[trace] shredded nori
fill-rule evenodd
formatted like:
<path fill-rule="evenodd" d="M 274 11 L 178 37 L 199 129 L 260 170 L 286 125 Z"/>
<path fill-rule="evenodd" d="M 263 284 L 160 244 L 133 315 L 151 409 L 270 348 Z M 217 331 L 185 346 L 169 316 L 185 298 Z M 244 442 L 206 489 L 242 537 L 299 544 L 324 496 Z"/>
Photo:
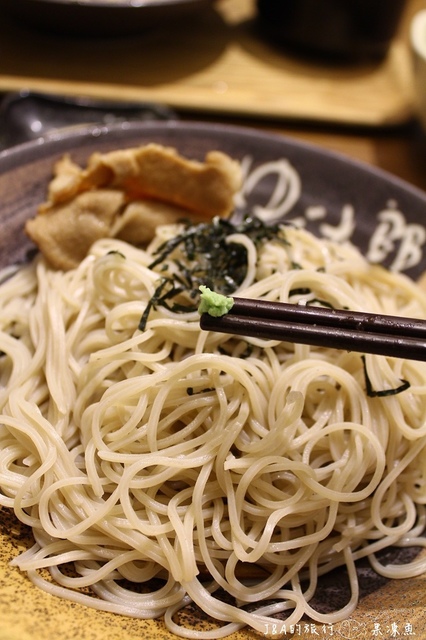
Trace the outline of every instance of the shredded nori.
<path fill-rule="evenodd" d="M 195 391 L 193 387 L 188 387 L 186 391 L 187 393 L 187 395 L 191 396 L 196 394 L 209 393 L 215 390 L 213 387 L 205 388 L 199 391 Z"/>
<path fill-rule="evenodd" d="M 155 253 L 149 269 L 157 269 L 163 275 L 140 320 L 139 329 L 144 330 L 151 310 L 160 305 L 177 313 L 197 311 L 200 295 L 199 286 L 203 285 L 226 296 L 231 295 L 243 281 L 247 272 L 247 250 L 242 244 L 228 240 L 230 235 L 241 233 L 249 237 L 258 248 L 262 243 L 272 240 L 288 245 L 282 225 L 267 225 L 257 218 L 247 217 L 240 222 L 234 223 L 227 219 L 215 218 L 211 222 L 196 224 L 185 222 L 181 233 L 162 244 Z M 172 255 L 179 249 L 179 258 Z"/>
<path fill-rule="evenodd" d="M 107 255 L 118 255 L 124 259 L 125 259 L 125 255 L 121 252 L 117 250 L 111 250 L 107 252 Z"/>
<path fill-rule="evenodd" d="M 371 381 L 368 374 L 367 369 L 365 356 L 361 356 L 363 364 L 365 381 L 366 387 L 366 392 L 368 397 L 383 397 L 396 395 L 406 390 L 411 386 L 409 381 L 401 379 L 401 383 L 398 387 L 394 388 L 379 390 L 374 390 L 372 386 Z"/>
<path fill-rule="evenodd" d="M 246 343 L 246 346 L 243 352 L 239 354 L 239 358 L 242 359 L 246 359 L 250 357 L 253 353 L 253 345 L 249 343 Z M 227 350 L 227 349 L 220 345 L 216 348 L 218 348 L 218 352 L 222 355 L 228 356 L 232 355 L 231 351 Z"/>

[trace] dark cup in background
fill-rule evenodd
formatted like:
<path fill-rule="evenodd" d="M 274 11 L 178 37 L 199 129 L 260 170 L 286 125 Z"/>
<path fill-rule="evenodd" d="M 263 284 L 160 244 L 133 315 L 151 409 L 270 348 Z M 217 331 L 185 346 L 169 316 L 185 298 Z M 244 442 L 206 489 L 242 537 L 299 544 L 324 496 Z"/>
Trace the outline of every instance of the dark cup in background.
<path fill-rule="evenodd" d="M 273 41 L 297 52 L 309 55 L 313 54 L 342 59 L 379 59 L 385 56 L 396 33 L 406 2 L 405 0 L 257 0 L 258 23 L 263 33 Z"/>

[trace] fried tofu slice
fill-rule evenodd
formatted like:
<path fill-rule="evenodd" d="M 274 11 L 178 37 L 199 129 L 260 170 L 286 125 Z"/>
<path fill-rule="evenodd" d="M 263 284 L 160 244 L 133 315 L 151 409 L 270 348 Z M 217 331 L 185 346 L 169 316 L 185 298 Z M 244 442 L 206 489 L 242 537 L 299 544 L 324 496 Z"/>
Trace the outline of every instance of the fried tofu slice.
<path fill-rule="evenodd" d="M 111 236 L 111 229 L 115 219 L 125 205 L 125 194 L 118 190 L 100 189 L 81 193 L 67 203 L 53 207 L 49 212 L 37 215 L 34 219 L 28 220 L 25 227 L 27 233 L 43 254 L 52 267 L 66 271 L 76 267 L 85 258 L 93 243 L 102 238 Z"/>
<path fill-rule="evenodd" d="M 241 185 L 242 177 L 239 163 L 220 151 L 210 151 L 203 162 L 189 160 L 179 155 L 175 149 L 152 143 L 142 147 L 113 151 L 105 154 L 95 153 L 89 158 L 86 168 L 81 168 L 67 155 L 57 162 L 54 169 L 54 176 L 48 188 L 47 201 L 39 207 L 36 217 L 28 221 L 25 228 L 27 233 L 54 268 L 66 270 L 76 267 L 87 254 L 93 242 L 103 237 L 117 237 L 137 245 L 146 244 L 152 239 L 159 224 L 169 224 L 188 217 L 196 220 L 210 219 L 216 216 L 225 217 L 231 214 L 234 208 L 234 197 Z"/>

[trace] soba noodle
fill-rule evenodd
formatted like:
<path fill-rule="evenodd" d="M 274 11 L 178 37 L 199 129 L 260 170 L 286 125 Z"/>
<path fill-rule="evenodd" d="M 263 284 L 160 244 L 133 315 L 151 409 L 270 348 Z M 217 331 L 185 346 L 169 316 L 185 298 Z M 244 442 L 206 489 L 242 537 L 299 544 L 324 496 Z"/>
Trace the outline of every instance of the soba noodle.
<path fill-rule="evenodd" d="M 376 571 L 392 579 L 416 575 L 426 570 L 426 559 L 416 559 L 409 565 L 381 565 L 376 553 L 391 545 L 425 545 L 426 459 L 426 363 L 211 333 L 200 331 L 197 311 L 179 312 L 154 304 L 142 331 L 137 327 L 142 313 L 154 294 L 164 266 L 150 267 L 157 247 L 180 230 L 164 226 L 146 251 L 109 238 L 98 242 L 77 269 L 64 273 L 50 270 L 41 257 L 18 271 L 1 284 L 0 381 L 0 503 L 33 529 L 35 545 L 12 562 L 39 587 L 59 596 L 100 609 L 142 618 L 163 617 L 169 630 L 186 638 L 221 638 L 246 625 L 263 633 L 278 617 L 290 626 L 306 614 L 314 620 L 332 624 L 349 616 L 356 607 L 359 591 L 354 561 L 367 557 Z M 239 295 L 425 318 L 426 295 L 409 279 L 369 264 L 354 247 L 317 239 L 304 230 L 285 228 L 285 242 L 269 240 L 257 245 L 246 234 L 234 233 L 228 241 L 246 247 L 248 269 L 235 294 Z M 347 567 L 351 591 L 349 602 L 335 613 L 317 613 L 310 604 L 321 575 L 339 566 Z M 180 625 L 175 614 L 191 601 L 215 621 L 205 632 Z M 178 246 L 169 259 L 169 269 L 185 259 Z M 375 393 L 366 393 L 366 378 Z M 399 393 L 402 379 L 410 385 Z"/>

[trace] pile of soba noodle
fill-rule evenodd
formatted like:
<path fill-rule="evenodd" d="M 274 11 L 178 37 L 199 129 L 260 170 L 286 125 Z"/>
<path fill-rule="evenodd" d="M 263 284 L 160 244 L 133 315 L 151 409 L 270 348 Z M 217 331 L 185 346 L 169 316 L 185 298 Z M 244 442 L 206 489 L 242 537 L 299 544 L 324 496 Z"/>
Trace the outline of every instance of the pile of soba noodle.
<path fill-rule="evenodd" d="M 261 632 L 278 617 L 291 626 L 305 614 L 315 621 L 335 623 L 353 613 L 359 595 L 355 560 L 368 557 L 373 568 L 383 576 L 401 578 L 422 573 L 426 568 L 421 556 L 408 565 L 381 565 L 376 552 L 391 545 L 424 545 L 426 486 L 426 363 L 200 331 L 198 313 L 152 303 L 144 328 L 138 328 L 141 316 L 157 289 L 159 280 L 189 260 L 178 245 L 163 263 L 151 267 L 157 247 L 180 232 L 180 226 L 162 226 L 146 251 L 113 239 L 99 240 L 79 267 L 66 273 L 49 269 L 40 256 L 1 284 L 0 502 L 33 530 L 35 545 L 12 562 L 36 584 L 49 592 L 93 607 L 140 618 L 162 617 L 173 634 L 189 638 L 221 638 L 246 625 Z M 426 296 L 410 279 L 368 264 L 354 247 L 317 239 L 304 230 L 286 227 L 280 242 L 269 238 L 260 243 L 236 230 L 227 242 L 244 245 L 248 267 L 235 295 L 426 318 Z M 334 613 L 318 613 L 309 605 L 321 575 L 339 566 L 346 566 L 352 593 L 346 606 Z M 205 632 L 180 626 L 177 613 L 191 601 L 214 621 Z"/>

